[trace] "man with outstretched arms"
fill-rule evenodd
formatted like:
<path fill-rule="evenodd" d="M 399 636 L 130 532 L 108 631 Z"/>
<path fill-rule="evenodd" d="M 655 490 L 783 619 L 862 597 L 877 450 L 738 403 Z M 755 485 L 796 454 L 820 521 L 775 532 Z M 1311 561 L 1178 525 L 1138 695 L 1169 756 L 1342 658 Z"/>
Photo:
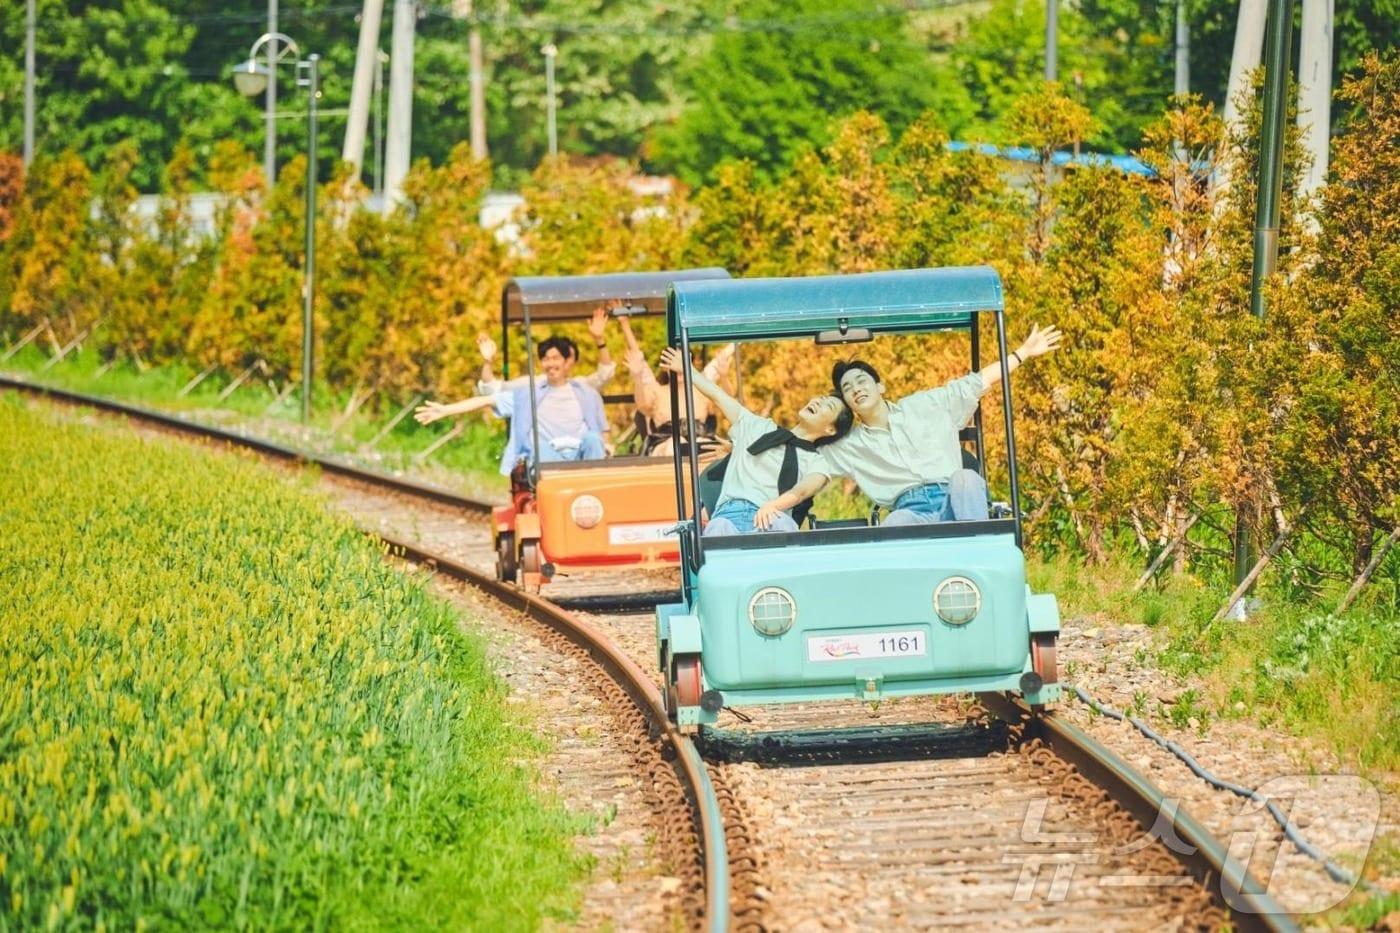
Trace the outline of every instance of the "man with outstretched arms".
<path fill-rule="evenodd" d="M 538 462 L 599 459 L 605 457 L 609 426 L 604 414 L 603 400 L 598 391 L 581 379 L 569 379 L 565 343 L 567 338 L 551 337 L 536 344 L 543 382 L 533 386 L 541 447 Z M 415 410 L 415 419 L 423 425 L 440 419 L 490 408 L 499 416 L 510 419 L 509 435 L 499 471 L 508 476 L 521 459 L 534 463 L 533 434 L 529 416 L 531 387 L 527 384 L 511 390 L 505 390 L 448 404 L 430 401 Z"/>
<path fill-rule="evenodd" d="M 999 362 L 937 388 L 916 392 L 896 402 L 885 399 L 885 388 L 874 366 L 862 360 L 838 363 L 833 369 L 833 387 L 855 416 L 855 425 L 845 438 L 824 448 L 822 472 L 829 476 L 850 476 L 873 502 L 891 510 L 882 524 L 893 526 L 921 524 L 950 520 L 977 520 L 987 518 L 987 488 L 979 473 L 963 468 L 958 432 L 974 415 L 981 397 L 1002 379 Z M 1013 372 L 1028 360 L 1055 351 L 1063 335 L 1053 326 L 1042 329 L 1034 325 L 1030 336 L 1007 359 L 1007 372 Z M 813 477 L 806 492 L 810 495 L 819 489 L 826 477 Z"/>

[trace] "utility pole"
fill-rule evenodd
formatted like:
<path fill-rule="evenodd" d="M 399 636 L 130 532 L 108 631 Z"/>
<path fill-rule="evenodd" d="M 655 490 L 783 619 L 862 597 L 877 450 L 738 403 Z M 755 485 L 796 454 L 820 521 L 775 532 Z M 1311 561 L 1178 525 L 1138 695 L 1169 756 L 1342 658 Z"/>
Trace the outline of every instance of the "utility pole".
<path fill-rule="evenodd" d="M 1053 82 L 1057 80 L 1058 8 L 1058 0 L 1047 0 L 1045 71 L 1044 75 L 1047 82 Z"/>
<path fill-rule="evenodd" d="M 279 51 L 277 38 L 273 38 L 268 44 L 267 57 L 268 82 L 265 94 L 265 121 L 264 168 L 267 186 L 270 192 L 276 181 L 276 150 L 277 138 L 276 115 L 277 87 L 277 63 Z M 268 0 L 267 17 L 267 33 L 275 36 L 278 31 L 278 0 Z"/>
<path fill-rule="evenodd" d="M 455 17 L 470 21 L 468 40 L 470 105 L 469 136 L 472 154 L 475 159 L 485 159 L 487 155 L 484 91 L 484 71 L 482 39 L 480 29 L 475 17 L 473 0 L 453 0 L 453 12 Z"/>
<path fill-rule="evenodd" d="M 319 55 L 311 54 L 308 58 L 308 145 L 306 189 L 305 252 L 303 319 L 302 390 L 302 424 L 309 424 L 311 413 L 314 367 L 313 360 L 314 345 L 315 239 L 318 117 L 317 108 L 319 92 Z"/>
<path fill-rule="evenodd" d="M 384 190 L 383 165 L 383 118 L 384 66 L 388 61 L 388 55 L 381 50 L 376 50 L 375 99 L 373 117 L 374 128 L 373 145 L 373 193 L 382 198 Z"/>
<path fill-rule="evenodd" d="M 1187 19 L 1186 0 L 1177 0 L 1175 39 L 1175 69 L 1174 94 L 1179 97 L 1190 93 L 1190 35 Z"/>
<path fill-rule="evenodd" d="M 384 209 L 386 213 L 402 199 L 402 184 L 410 166 L 416 7 L 414 0 L 395 0 L 394 6 L 390 60 L 389 109 L 385 165 L 385 186 Z"/>
<path fill-rule="evenodd" d="M 484 60 L 481 32 L 478 24 L 473 20 L 469 35 L 470 85 L 470 140 L 473 157 L 479 160 L 484 159 L 488 156 L 486 131 L 484 89 Z"/>
<path fill-rule="evenodd" d="M 1306 200 L 1325 182 L 1329 164 L 1330 117 L 1334 0 L 1303 0 L 1301 31 L 1297 120 L 1302 136 L 1303 148 L 1312 159 L 1308 171 L 1300 181 L 1299 195 Z"/>
<path fill-rule="evenodd" d="M 1234 128 L 1240 117 L 1236 102 L 1246 84 L 1250 72 L 1259 65 L 1264 38 L 1267 0 L 1240 0 L 1238 17 L 1225 100 L 1222 109 L 1222 116 L 1227 128 Z"/>
<path fill-rule="evenodd" d="M 558 155 L 556 119 L 555 84 L 554 60 L 557 54 L 557 47 L 552 43 L 548 43 L 541 49 L 545 58 L 547 94 L 546 106 L 547 112 L 547 124 L 548 154 L 552 157 Z"/>
<path fill-rule="evenodd" d="M 353 166 L 354 174 L 358 176 L 363 162 L 366 127 L 371 95 L 371 89 L 379 51 L 379 37 L 382 18 L 383 0 L 364 0 L 360 21 L 360 27 L 346 128 L 341 159 Z"/>
<path fill-rule="evenodd" d="M 1253 269 L 1251 288 L 1251 312 L 1261 320 L 1266 311 L 1263 289 L 1264 280 L 1277 269 L 1283 158 L 1284 128 L 1291 42 L 1293 0 L 1270 0 L 1267 39 L 1267 55 L 1263 104 Z"/>
<path fill-rule="evenodd" d="M 36 0 L 28 0 L 26 11 L 26 36 L 25 59 L 23 151 L 23 165 L 27 173 L 33 161 L 35 144 L 35 55 L 36 33 Z"/>
<path fill-rule="evenodd" d="M 1266 43 L 1267 50 L 1259 160 L 1257 202 L 1250 301 L 1251 314 L 1262 320 L 1267 313 L 1263 289 L 1266 279 L 1277 270 L 1285 122 L 1293 7 L 1293 0 L 1269 0 Z M 1244 582 L 1254 563 L 1253 548 L 1244 516 L 1237 518 L 1235 548 L 1235 580 L 1237 585 Z"/>

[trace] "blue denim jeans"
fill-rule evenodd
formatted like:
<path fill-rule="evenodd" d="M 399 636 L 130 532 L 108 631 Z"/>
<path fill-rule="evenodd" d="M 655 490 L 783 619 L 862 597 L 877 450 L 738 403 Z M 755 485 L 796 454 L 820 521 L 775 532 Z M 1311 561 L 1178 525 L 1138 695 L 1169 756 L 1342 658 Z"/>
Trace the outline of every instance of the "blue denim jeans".
<path fill-rule="evenodd" d="M 747 500 L 729 499 L 718 507 L 703 531 L 703 536 L 725 536 L 759 532 L 753 522 L 759 507 Z M 794 532 L 799 529 L 789 513 L 779 513 L 770 524 L 768 532 Z"/>
<path fill-rule="evenodd" d="M 882 523 L 889 526 L 913 525 L 955 520 L 986 520 L 988 516 L 986 483 L 976 471 L 962 469 L 954 472 L 947 483 L 937 483 L 914 487 L 901 494 Z"/>

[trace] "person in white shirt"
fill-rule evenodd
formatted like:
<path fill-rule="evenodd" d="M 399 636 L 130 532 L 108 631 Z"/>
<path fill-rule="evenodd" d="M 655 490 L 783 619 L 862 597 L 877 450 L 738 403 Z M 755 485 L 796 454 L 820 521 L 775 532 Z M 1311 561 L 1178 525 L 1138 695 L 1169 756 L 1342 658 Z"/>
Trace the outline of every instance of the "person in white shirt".
<path fill-rule="evenodd" d="M 756 531 L 790 532 L 799 530 L 791 511 L 808 497 L 795 498 L 793 491 L 808 473 L 822 465 L 819 447 L 840 437 L 850 425 L 851 414 L 839 399 L 829 394 L 813 397 L 797 414 L 797 424 L 791 429 L 781 428 L 772 420 L 749 411 L 713 381 L 692 367 L 691 380 L 693 387 L 715 404 L 730 422 L 729 433 L 733 446 L 715 509 L 703 533 L 706 537 L 752 533 Z M 662 352 L 661 365 L 679 377 L 687 363 L 678 349 L 668 347 Z"/>
<path fill-rule="evenodd" d="M 599 392 L 614 378 L 617 369 L 605 340 L 609 305 L 596 308 L 588 322 L 588 329 L 598 349 L 598 364 L 595 371 L 585 376 L 573 377 L 573 370 L 578 361 L 578 348 L 572 339 L 565 337 L 554 338 L 563 343 L 565 358 L 565 379 L 577 378 Z M 480 333 L 477 338 L 477 344 L 483 360 L 479 379 L 476 386 L 478 396 L 488 396 L 504 391 L 508 392 L 526 385 L 528 377 L 523 375 L 507 380 L 502 380 L 493 373 L 493 365 L 498 349 L 494 341 L 486 333 Z M 546 381 L 545 375 L 541 372 L 535 376 L 537 386 Z"/>
<path fill-rule="evenodd" d="M 833 387 L 854 414 L 856 424 L 847 436 L 823 450 L 822 476 L 813 476 L 802 491 L 813 495 L 830 476 L 851 476 L 870 500 L 891 510 L 882 524 L 894 526 L 930 523 L 949 520 L 975 520 L 987 518 L 987 488 L 979 473 L 963 468 L 958 432 L 972 417 L 982 396 L 1001 381 L 1001 366 L 996 363 L 936 388 L 914 393 L 897 402 L 885 400 L 885 389 L 875 368 L 863 360 L 840 362 L 832 370 Z M 1054 351 L 1063 337 L 1056 327 L 1033 327 L 1029 338 L 1007 359 L 1007 372 L 1013 372 L 1028 360 Z"/>

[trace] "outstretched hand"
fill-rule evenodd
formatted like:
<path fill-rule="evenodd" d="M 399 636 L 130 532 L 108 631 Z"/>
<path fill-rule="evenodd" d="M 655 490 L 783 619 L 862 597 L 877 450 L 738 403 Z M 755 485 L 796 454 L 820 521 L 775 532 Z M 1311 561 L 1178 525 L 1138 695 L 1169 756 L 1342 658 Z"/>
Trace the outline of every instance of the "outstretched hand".
<path fill-rule="evenodd" d="M 426 425 L 449 416 L 450 412 L 446 410 L 448 406 L 443 403 L 433 401 L 429 401 L 415 409 L 414 418 L 419 424 Z"/>
<path fill-rule="evenodd" d="M 684 358 L 680 350 L 674 347 L 667 347 L 662 350 L 660 361 L 663 368 L 679 375 L 683 374 L 685 365 Z"/>
<path fill-rule="evenodd" d="M 595 342 L 602 342 L 605 334 L 608 320 L 608 308 L 605 306 L 599 306 L 593 312 L 588 324 L 588 330 Z"/>
<path fill-rule="evenodd" d="M 1017 354 L 1023 361 L 1035 357 L 1047 354 L 1057 349 L 1063 337 L 1063 333 L 1053 325 L 1049 325 L 1042 329 L 1037 325 L 1033 324 L 1031 333 L 1017 350 Z"/>
<path fill-rule="evenodd" d="M 497 346 L 490 336 L 484 332 L 480 332 L 477 336 L 476 340 L 478 348 L 484 362 L 488 363 L 494 360 L 497 352 Z"/>

